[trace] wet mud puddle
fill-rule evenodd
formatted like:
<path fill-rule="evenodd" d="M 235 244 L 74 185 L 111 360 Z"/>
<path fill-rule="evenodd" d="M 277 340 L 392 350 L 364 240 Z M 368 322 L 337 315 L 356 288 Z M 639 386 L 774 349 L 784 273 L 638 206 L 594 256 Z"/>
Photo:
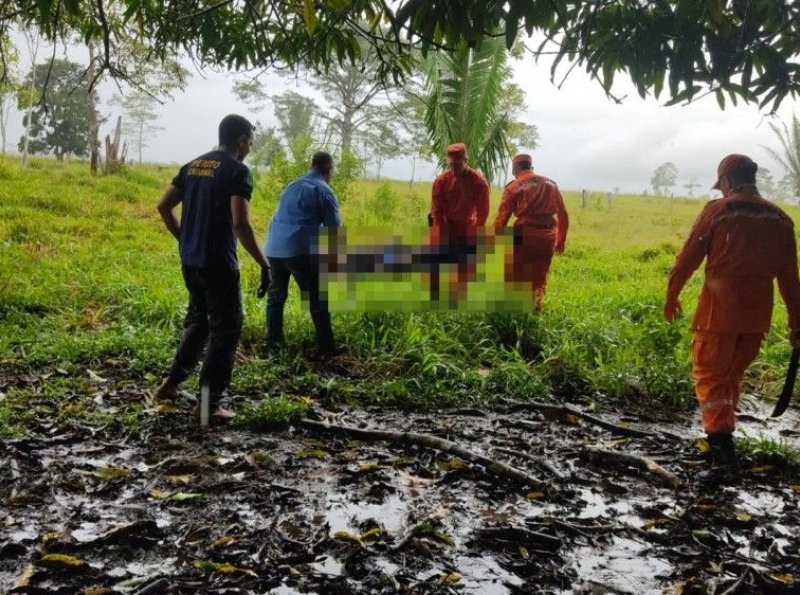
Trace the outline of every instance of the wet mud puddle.
<path fill-rule="evenodd" d="M 524 486 L 486 468 L 431 447 L 364 440 L 297 427 L 262 433 L 222 428 L 200 433 L 190 427 L 185 415 L 164 416 L 145 436 L 79 429 L 3 442 L 0 455 L 0 592 L 31 593 L 481 593 L 617 593 L 798 592 L 800 588 L 800 507 L 800 478 L 795 469 L 766 465 L 745 469 L 741 483 L 734 487 L 702 489 L 694 479 L 703 464 L 689 426 L 637 425 L 653 434 L 629 438 L 579 420 L 530 412 L 444 412 L 428 415 L 363 410 L 326 412 L 326 420 L 337 424 L 423 433 L 442 438 L 525 471 L 537 482 Z M 627 462 L 600 462 L 585 455 L 587 447 L 640 456 L 657 463 L 681 481 L 677 489 L 662 478 Z M 761 421 L 747 425 L 746 432 L 782 431 Z"/>

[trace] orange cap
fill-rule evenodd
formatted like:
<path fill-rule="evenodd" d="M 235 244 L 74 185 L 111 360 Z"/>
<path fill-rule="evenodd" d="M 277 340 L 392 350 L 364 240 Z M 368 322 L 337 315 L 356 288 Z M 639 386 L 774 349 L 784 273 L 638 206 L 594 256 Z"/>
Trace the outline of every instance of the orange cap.
<path fill-rule="evenodd" d="M 532 163 L 532 157 L 528 154 L 521 153 L 516 155 L 512 159 L 512 165 L 516 165 L 521 162 L 525 162 Z"/>
<path fill-rule="evenodd" d="M 467 155 L 467 149 L 465 143 L 452 143 L 447 148 L 447 155 L 459 156 L 466 157 Z"/>
<path fill-rule="evenodd" d="M 720 179 L 722 176 L 738 170 L 751 170 L 754 174 L 757 170 L 757 165 L 752 159 L 745 155 L 741 154 L 731 154 L 722 159 L 718 166 L 718 179 L 711 189 L 720 189 Z"/>

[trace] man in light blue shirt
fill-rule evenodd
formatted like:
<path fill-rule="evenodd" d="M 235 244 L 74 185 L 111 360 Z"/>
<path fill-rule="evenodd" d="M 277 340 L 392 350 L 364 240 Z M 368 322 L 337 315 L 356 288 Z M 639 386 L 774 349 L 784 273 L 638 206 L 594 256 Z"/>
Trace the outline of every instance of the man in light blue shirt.
<path fill-rule="evenodd" d="M 318 245 L 321 226 L 338 228 L 342 225 L 337 198 L 329 185 L 334 168 L 333 157 L 327 152 L 318 152 L 313 155 L 310 172 L 290 183 L 281 194 L 278 206 L 268 228 L 264 252 L 269 259 L 272 271 L 272 283 L 269 288 L 267 307 L 267 346 L 278 345 L 284 342 L 283 323 L 284 308 L 287 297 L 290 278 L 294 277 L 304 299 L 308 300 L 312 319 L 315 326 L 319 354 L 331 354 L 335 349 L 330 315 L 328 311 L 327 298 L 320 293 L 320 273 Z"/>

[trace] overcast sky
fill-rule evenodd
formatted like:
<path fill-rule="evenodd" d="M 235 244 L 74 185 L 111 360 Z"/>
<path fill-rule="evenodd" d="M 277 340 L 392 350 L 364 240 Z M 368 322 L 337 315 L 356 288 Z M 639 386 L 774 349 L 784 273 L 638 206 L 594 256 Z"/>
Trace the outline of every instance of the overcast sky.
<path fill-rule="evenodd" d="M 727 152 L 747 153 L 779 179 L 784 173 L 782 167 L 768 156 L 762 145 L 777 147 L 777 141 L 769 126 L 770 121 L 778 121 L 752 105 L 729 106 L 725 111 L 720 110 L 713 94 L 686 106 L 663 107 L 668 98 L 641 100 L 627 79 L 620 74 L 613 93 L 618 96 L 627 96 L 620 105 L 605 97 L 601 86 L 577 67 L 559 90 L 551 81 L 549 56 L 537 62 L 530 56 L 514 63 L 515 81 L 527 92 L 527 122 L 538 126 L 541 145 L 533 151 L 534 169 L 553 179 L 564 189 L 610 191 L 617 187 L 628 192 L 651 191 L 649 182 L 655 168 L 668 161 L 675 162 L 679 172 L 679 186 L 695 177 L 702 186 L 694 194 L 709 195 L 718 162 Z M 157 124 L 165 129 L 155 135 L 144 152 L 145 161 L 180 164 L 215 145 L 217 124 L 227 113 L 238 112 L 268 124 L 274 122 L 271 106 L 260 112 L 254 112 L 237 100 L 231 90 L 235 75 L 208 71 L 200 73 L 192 66 L 193 75 L 185 91 L 178 93 L 162 107 Z M 302 92 L 309 90 L 304 84 L 273 75 L 264 77 L 269 92 L 277 94 L 290 87 Z M 408 180 L 411 172 L 410 158 L 391 161 L 383 167 L 384 176 Z M 118 90 L 107 82 L 101 90 L 103 114 L 115 115 L 119 108 L 108 105 L 108 98 Z M 14 147 L 21 134 L 21 115 L 16 114 L 12 117 L 8 143 Z M 788 122 L 798 103 L 788 98 L 779 111 L 777 118 Z M 436 173 L 433 165 L 417 167 L 417 177 L 432 177 Z M 111 126 L 107 125 L 102 131 L 103 137 Z M 23 55 L 23 64 L 28 67 L 29 63 Z"/>

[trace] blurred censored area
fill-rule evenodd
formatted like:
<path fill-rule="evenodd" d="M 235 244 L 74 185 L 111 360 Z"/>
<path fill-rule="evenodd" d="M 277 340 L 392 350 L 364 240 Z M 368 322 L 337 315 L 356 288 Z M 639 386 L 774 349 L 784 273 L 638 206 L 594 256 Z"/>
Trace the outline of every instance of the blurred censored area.
<path fill-rule="evenodd" d="M 429 227 L 402 229 L 369 228 L 343 229 L 323 228 L 313 249 L 320 259 L 320 283 L 322 296 L 332 311 L 415 311 L 438 310 L 493 311 L 533 311 L 536 294 L 528 279 L 543 276 L 537 268 L 537 259 L 527 256 L 520 241 L 510 229 L 499 235 L 491 228 L 480 228 L 470 237 L 441 237 L 431 242 Z"/>

